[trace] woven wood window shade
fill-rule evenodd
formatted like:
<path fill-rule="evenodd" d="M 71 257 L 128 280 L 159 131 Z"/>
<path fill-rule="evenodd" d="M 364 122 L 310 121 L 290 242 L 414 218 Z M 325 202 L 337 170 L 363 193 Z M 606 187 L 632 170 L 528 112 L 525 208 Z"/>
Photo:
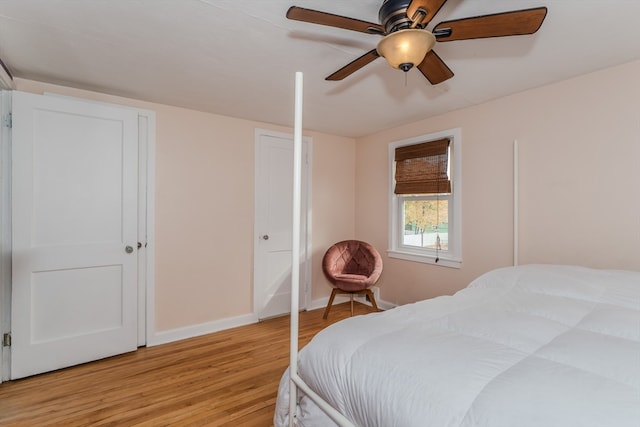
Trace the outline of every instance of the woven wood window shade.
<path fill-rule="evenodd" d="M 395 153 L 396 168 L 395 173 L 395 194 L 439 194 L 451 192 L 451 183 L 447 173 L 448 165 L 448 150 L 450 139 L 439 140 L 396 148 Z"/>

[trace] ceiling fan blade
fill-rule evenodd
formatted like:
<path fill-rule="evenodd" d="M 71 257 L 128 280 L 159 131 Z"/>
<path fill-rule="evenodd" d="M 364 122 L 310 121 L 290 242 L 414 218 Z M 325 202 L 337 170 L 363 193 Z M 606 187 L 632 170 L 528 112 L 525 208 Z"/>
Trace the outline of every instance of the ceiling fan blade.
<path fill-rule="evenodd" d="M 373 49 L 340 69 L 327 77 L 325 80 L 334 81 L 341 80 L 368 64 L 379 57 L 376 49 Z"/>
<path fill-rule="evenodd" d="M 441 22 L 433 30 L 433 32 L 439 42 L 494 37 L 531 34 L 535 33 L 540 27 L 547 14 L 547 7 L 537 8 L 480 16 Z"/>
<path fill-rule="evenodd" d="M 379 24 L 369 22 L 319 11 L 293 6 L 286 12 L 286 17 L 289 19 L 323 25 L 361 32 L 371 34 L 385 34 L 384 28 Z"/>
<path fill-rule="evenodd" d="M 451 70 L 433 50 L 430 50 L 421 63 L 417 67 L 428 80 L 431 84 L 435 85 L 440 83 L 453 77 L 455 75 Z"/>
<path fill-rule="evenodd" d="M 417 11 L 421 9 L 424 11 L 425 15 L 420 22 L 420 26 L 424 26 L 429 23 L 444 4 L 447 0 L 412 0 L 407 9 L 407 15 L 409 19 L 413 19 Z"/>

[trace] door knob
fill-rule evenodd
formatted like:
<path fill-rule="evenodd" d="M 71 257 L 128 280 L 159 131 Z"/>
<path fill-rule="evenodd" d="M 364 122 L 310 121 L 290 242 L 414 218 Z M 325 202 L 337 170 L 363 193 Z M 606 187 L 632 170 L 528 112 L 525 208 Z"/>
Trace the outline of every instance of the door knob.
<path fill-rule="evenodd" d="M 125 248 L 125 252 L 128 254 L 132 253 L 134 249 L 133 248 L 132 246 L 126 246 Z"/>
<path fill-rule="evenodd" d="M 263 235 L 262 238 L 263 240 L 267 240 L 269 239 L 269 235 Z"/>

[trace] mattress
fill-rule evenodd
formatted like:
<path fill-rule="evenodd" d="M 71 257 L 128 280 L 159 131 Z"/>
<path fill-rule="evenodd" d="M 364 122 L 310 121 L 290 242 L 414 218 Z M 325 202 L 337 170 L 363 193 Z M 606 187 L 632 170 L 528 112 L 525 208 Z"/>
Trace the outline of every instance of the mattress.
<path fill-rule="evenodd" d="M 487 426 L 496 427 L 532 426 L 559 427 L 585 426 L 640 427 L 640 272 L 600 270 L 569 266 L 531 265 L 495 270 L 483 275 L 455 295 L 435 298 L 377 313 L 349 318 L 322 330 L 299 354 L 298 375 L 321 397 L 358 426 L 405 427 Z M 296 424 L 306 426 L 331 426 L 335 425 L 308 397 L 299 392 Z M 284 373 L 280 384 L 274 419 L 275 426 L 289 425 L 288 371 Z"/>

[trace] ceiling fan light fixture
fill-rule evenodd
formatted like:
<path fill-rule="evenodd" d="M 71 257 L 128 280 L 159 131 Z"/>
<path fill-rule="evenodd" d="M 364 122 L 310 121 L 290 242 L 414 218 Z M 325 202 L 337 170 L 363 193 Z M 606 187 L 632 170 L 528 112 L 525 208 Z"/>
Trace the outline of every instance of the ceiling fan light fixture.
<path fill-rule="evenodd" d="M 422 29 L 404 29 L 389 34 L 382 39 L 377 46 L 377 51 L 379 55 L 385 58 L 389 65 L 396 69 L 400 69 L 406 72 L 414 66 L 420 64 L 428 52 L 434 47 L 436 39 L 434 35 L 429 31 Z"/>

